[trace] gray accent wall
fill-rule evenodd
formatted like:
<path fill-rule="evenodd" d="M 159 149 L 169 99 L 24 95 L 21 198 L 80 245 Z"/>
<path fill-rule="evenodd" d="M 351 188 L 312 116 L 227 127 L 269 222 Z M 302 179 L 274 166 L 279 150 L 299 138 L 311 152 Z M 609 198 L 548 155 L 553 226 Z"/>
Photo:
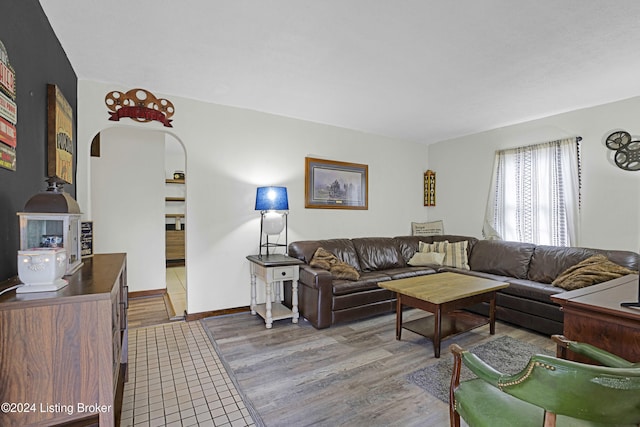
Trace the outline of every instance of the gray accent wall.
<path fill-rule="evenodd" d="M 17 251 L 19 247 L 19 224 L 16 212 L 22 211 L 26 202 L 33 194 L 46 189 L 47 167 L 47 84 L 57 84 L 74 111 L 74 136 L 77 134 L 77 77 L 46 16 L 37 0 L 0 0 L 0 39 L 8 52 L 10 63 L 16 73 L 17 111 L 17 171 L 0 168 L 0 281 L 15 276 L 17 272 Z M 75 178 L 74 185 L 65 185 L 66 191 L 75 198 Z M 74 176 L 78 157 L 74 155 Z M 77 142 L 74 138 L 74 153 L 77 153 Z"/>

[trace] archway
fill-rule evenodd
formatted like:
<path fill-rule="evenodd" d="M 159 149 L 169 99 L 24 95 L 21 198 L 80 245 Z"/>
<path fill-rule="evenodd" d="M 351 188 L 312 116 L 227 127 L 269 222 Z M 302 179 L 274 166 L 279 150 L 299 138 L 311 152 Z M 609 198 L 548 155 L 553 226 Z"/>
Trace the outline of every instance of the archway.
<path fill-rule="evenodd" d="M 91 149 L 90 172 L 91 213 L 94 224 L 94 251 L 99 252 L 127 252 L 129 293 L 136 296 L 166 295 L 169 288 L 167 281 L 167 260 L 175 265 L 180 259 L 182 269 L 179 280 L 184 290 L 181 301 L 168 301 L 169 316 L 175 319 L 184 318 L 187 299 L 185 237 L 187 223 L 186 212 L 186 180 L 174 180 L 173 176 L 175 171 L 186 172 L 186 151 L 180 140 L 168 132 L 118 126 L 101 130 L 99 139 L 94 138 Z M 181 250 L 176 251 L 175 235 L 181 235 Z M 173 251 L 168 252 L 168 234 L 172 234 Z M 99 144 L 99 151 L 94 145 Z"/>

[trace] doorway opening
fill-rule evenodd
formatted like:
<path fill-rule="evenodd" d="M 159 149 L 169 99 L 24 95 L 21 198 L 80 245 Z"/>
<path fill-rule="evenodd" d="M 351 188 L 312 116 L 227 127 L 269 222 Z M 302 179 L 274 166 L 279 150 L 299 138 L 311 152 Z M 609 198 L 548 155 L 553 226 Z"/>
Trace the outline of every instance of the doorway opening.
<path fill-rule="evenodd" d="M 171 320 L 179 320 L 184 319 L 186 311 L 186 280 L 185 257 L 186 197 L 185 151 L 182 145 L 175 138 L 168 136 L 165 140 L 165 204 L 166 208 L 165 219 L 165 243 L 167 302 Z"/>
<path fill-rule="evenodd" d="M 129 294 L 134 298 L 163 296 L 168 317 L 171 321 L 184 319 L 187 306 L 188 288 L 186 280 L 187 262 L 185 243 L 185 236 L 187 224 L 186 205 L 186 150 L 178 139 L 167 132 L 124 127 L 111 127 L 101 131 L 92 142 L 90 168 L 91 215 L 94 223 L 94 252 L 127 252 Z"/>

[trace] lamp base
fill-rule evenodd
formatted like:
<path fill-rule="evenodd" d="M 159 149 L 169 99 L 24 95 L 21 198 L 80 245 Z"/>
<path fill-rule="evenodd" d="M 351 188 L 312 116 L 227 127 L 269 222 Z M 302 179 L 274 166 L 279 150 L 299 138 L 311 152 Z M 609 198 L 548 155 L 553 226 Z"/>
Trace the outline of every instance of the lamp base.
<path fill-rule="evenodd" d="M 285 253 L 286 255 L 288 252 L 288 212 L 274 214 L 277 219 L 276 222 L 277 228 L 275 228 L 271 225 L 265 226 L 267 224 L 269 217 L 266 216 L 272 212 L 261 211 L 261 227 L 260 232 L 259 255 L 260 259 L 262 256 L 262 249 L 266 248 L 266 255 L 270 256 L 269 249 L 272 248 L 284 247 Z M 285 232 L 285 244 L 271 243 L 269 241 L 269 234 L 280 234 L 283 228 Z M 263 235 L 266 236 L 266 243 L 263 243 Z M 274 219 L 273 215 L 270 219 Z"/>
<path fill-rule="evenodd" d="M 33 285 L 27 284 L 16 289 L 17 294 L 25 293 L 40 292 L 54 292 L 59 290 L 68 285 L 68 281 L 64 279 L 56 279 L 53 283 L 49 284 L 37 284 Z"/>

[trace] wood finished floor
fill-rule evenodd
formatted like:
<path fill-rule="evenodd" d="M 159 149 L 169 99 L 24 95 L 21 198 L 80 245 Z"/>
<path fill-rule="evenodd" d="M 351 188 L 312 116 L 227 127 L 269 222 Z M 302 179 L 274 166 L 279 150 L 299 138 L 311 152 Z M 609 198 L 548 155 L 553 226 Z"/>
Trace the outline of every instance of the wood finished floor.
<path fill-rule="evenodd" d="M 336 326 L 322 330 L 315 330 L 303 319 L 299 325 L 293 325 L 284 320 L 276 322 L 271 330 L 266 330 L 261 319 L 248 313 L 224 317 L 221 327 L 216 327 L 216 342 L 226 353 L 229 343 L 233 345 L 229 358 L 238 377 L 248 377 L 251 384 L 260 391 L 251 397 L 252 403 L 262 416 L 267 426 L 310 426 L 361 425 L 367 419 L 366 426 L 447 426 L 449 422 L 448 406 L 418 387 L 402 387 L 391 376 L 405 375 L 428 363 L 436 363 L 429 341 L 409 331 L 404 331 L 402 342 L 396 341 L 392 314 Z M 171 322 L 164 296 L 131 299 L 129 306 L 129 328 L 140 328 Z M 309 352 L 310 358 L 284 375 L 277 368 L 287 364 L 293 356 L 285 352 L 264 365 L 264 352 L 283 342 L 287 343 L 287 352 L 299 346 Z M 548 337 L 498 322 L 494 338 L 506 335 L 553 351 L 555 347 Z M 452 341 L 467 348 L 489 340 L 488 325 L 442 342 L 442 357 L 448 357 L 448 346 Z M 357 378 L 349 382 L 332 386 L 335 377 Z M 404 315 L 406 320 L 424 315 L 416 310 Z M 305 386 L 304 392 L 300 393 L 299 385 Z"/>
<path fill-rule="evenodd" d="M 202 324 L 208 325 L 227 362 L 235 373 L 241 387 L 247 395 L 267 426 L 447 426 L 449 422 L 448 405 L 406 380 L 406 375 L 439 360 L 434 358 L 431 341 L 409 331 L 403 331 L 402 341 L 395 340 L 395 315 L 391 314 L 316 330 L 305 320 L 296 325 L 286 320 L 275 322 L 272 329 L 267 330 L 259 317 L 241 314 L 205 319 Z M 491 336 L 487 325 L 446 340 L 442 343 L 442 358 L 451 357 L 447 346 L 454 342 L 466 348 L 506 335 L 552 351 L 556 348 L 548 337 L 498 322 L 495 336 Z M 426 315 L 418 310 L 411 310 L 404 313 L 407 320 Z"/>
<path fill-rule="evenodd" d="M 136 328 L 156 325 L 170 322 L 170 315 L 165 296 L 154 296 L 150 297 L 129 298 L 128 319 L 128 328 Z"/>

